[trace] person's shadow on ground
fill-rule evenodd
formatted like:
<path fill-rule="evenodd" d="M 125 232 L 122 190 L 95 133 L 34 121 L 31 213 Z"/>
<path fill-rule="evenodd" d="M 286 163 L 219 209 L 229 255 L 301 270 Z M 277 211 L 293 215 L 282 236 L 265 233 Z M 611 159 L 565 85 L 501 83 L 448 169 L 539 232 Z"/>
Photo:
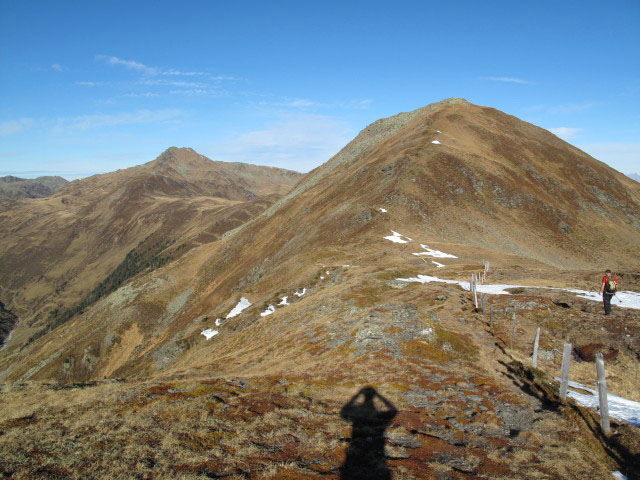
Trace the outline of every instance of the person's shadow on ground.
<path fill-rule="evenodd" d="M 384 448 L 384 432 L 398 411 L 393 405 L 370 385 L 361 389 L 341 410 L 341 417 L 353 424 L 352 433 L 344 464 L 340 467 L 340 480 L 391 480 L 391 473 L 386 463 Z M 379 410 L 373 402 L 378 397 L 384 408 Z"/>

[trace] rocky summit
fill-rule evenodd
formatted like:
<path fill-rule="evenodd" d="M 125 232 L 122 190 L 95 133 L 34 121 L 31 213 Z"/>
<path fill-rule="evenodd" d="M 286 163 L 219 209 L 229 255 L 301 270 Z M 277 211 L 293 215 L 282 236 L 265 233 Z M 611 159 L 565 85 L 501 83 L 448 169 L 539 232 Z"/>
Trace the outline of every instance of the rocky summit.
<path fill-rule="evenodd" d="M 190 149 L 170 148 L 148 164 L 70 183 L 50 196 L 13 203 L 0 212 L 0 297 L 7 333 L 6 347 L 1 351 L 0 472 L 9 478 L 134 478 L 325 479 L 607 479 L 615 473 L 640 478 L 640 184 L 542 129 L 494 109 L 454 98 L 373 122 L 335 156 L 305 176 L 288 170 L 212 161 Z M 610 397 L 611 433 L 600 428 L 594 358 L 603 353 Z M 605 268 L 615 271 L 620 285 L 611 316 L 604 317 L 598 292 Z M 558 381 L 565 344 L 570 344 L 570 396 L 561 399 Z M 538 327 L 537 365 L 531 358 Z"/>

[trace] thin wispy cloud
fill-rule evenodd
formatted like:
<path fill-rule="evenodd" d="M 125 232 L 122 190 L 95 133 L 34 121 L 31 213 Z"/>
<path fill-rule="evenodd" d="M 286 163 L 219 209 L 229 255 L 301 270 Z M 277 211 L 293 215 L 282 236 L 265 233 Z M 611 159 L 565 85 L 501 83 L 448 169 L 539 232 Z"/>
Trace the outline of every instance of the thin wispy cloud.
<path fill-rule="evenodd" d="M 129 98 L 153 98 L 161 96 L 157 93 L 153 92 L 143 92 L 137 93 L 133 92 L 135 93 L 127 93 L 122 95 L 122 97 Z"/>
<path fill-rule="evenodd" d="M 600 104 L 597 102 L 581 102 L 579 103 L 568 103 L 552 105 L 538 104 L 540 105 L 534 105 L 523 109 L 524 112 L 533 113 L 543 113 L 555 115 L 570 114 L 583 112 Z"/>
<path fill-rule="evenodd" d="M 111 82 L 106 82 L 86 81 L 77 81 L 73 83 L 78 86 L 93 87 L 97 87 L 108 86 L 112 84 Z"/>
<path fill-rule="evenodd" d="M 306 99 L 302 98 L 301 99 L 297 99 L 287 102 L 283 103 L 284 106 L 295 107 L 305 107 L 322 106 L 323 104 Z"/>
<path fill-rule="evenodd" d="M 107 127 L 135 124 L 163 123 L 175 122 L 186 113 L 178 109 L 163 109 L 161 110 L 138 110 L 134 112 L 125 112 L 114 114 L 96 114 L 84 115 L 68 118 L 61 118 L 56 120 L 53 129 L 55 133 L 79 131 Z"/>
<path fill-rule="evenodd" d="M 8 136 L 20 133 L 36 125 L 34 119 L 26 117 L 16 119 L 8 120 L 0 123 L 0 136 Z"/>
<path fill-rule="evenodd" d="M 549 107 L 547 111 L 552 114 L 568 114 L 580 112 L 590 109 L 598 104 L 595 102 L 587 102 L 583 103 L 572 103 L 562 104 L 550 107 Z"/>
<path fill-rule="evenodd" d="M 258 103 L 261 105 L 266 105 L 298 109 L 311 108 L 334 108 L 357 109 L 366 109 L 372 104 L 373 100 L 371 99 L 356 100 L 332 102 L 327 103 L 315 101 L 304 98 L 296 98 L 298 99 L 293 99 L 275 102 L 263 101 Z"/>
<path fill-rule="evenodd" d="M 549 131 L 559 137 L 565 140 L 575 138 L 576 136 L 583 129 L 571 127 L 558 127 L 556 128 L 550 128 Z"/>
<path fill-rule="evenodd" d="M 330 116 L 307 114 L 282 115 L 278 121 L 266 126 L 265 128 L 231 136 L 216 144 L 205 148 L 211 154 L 211 158 L 230 161 L 237 161 L 267 165 L 274 165 L 299 171 L 308 171 L 323 163 L 340 150 L 353 136 L 355 132 L 346 122 Z"/>
<path fill-rule="evenodd" d="M 225 91 L 215 89 L 199 88 L 195 88 L 193 89 L 179 89 L 169 90 L 168 94 L 173 95 L 196 96 L 201 96 L 220 97 L 228 95 Z"/>
<path fill-rule="evenodd" d="M 507 83 L 525 84 L 529 84 L 531 85 L 536 83 L 534 82 L 514 77 L 491 76 L 486 77 L 480 77 L 481 81 L 482 80 Z"/>
<path fill-rule="evenodd" d="M 115 66 L 120 66 L 124 68 L 141 74 L 147 76 L 179 76 L 192 77 L 196 76 L 205 77 L 212 81 L 237 80 L 235 77 L 224 75 L 212 75 L 206 72 L 198 71 L 185 71 L 174 68 L 163 68 L 150 66 L 138 61 L 124 59 L 114 56 L 100 55 L 96 55 L 95 59 L 108 65 Z"/>
<path fill-rule="evenodd" d="M 200 76 L 205 75 L 207 74 L 203 72 L 189 71 L 182 71 L 175 69 L 171 69 L 163 71 L 159 72 L 163 75 L 174 76 Z"/>
<path fill-rule="evenodd" d="M 345 108 L 364 109 L 369 108 L 372 103 L 373 103 L 373 99 L 365 99 L 361 100 L 353 100 L 345 103 L 341 105 Z"/>
<path fill-rule="evenodd" d="M 132 70 L 143 74 L 150 75 L 157 75 L 160 71 L 154 67 L 150 67 L 140 62 L 132 60 L 127 60 L 112 56 L 100 55 L 96 55 L 96 61 L 102 61 L 109 65 L 118 66 L 122 66 L 129 70 Z"/>
<path fill-rule="evenodd" d="M 174 80 L 162 79 L 155 78 L 153 79 L 143 79 L 136 83 L 141 84 L 139 85 L 154 86 L 183 87 L 188 88 L 206 88 L 208 85 L 202 82 L 186 81 Z"/>
<path fill-rule="evenodd" d="M 589 143 L 576 145 L 581 149 L 597 159 L 605 162 L 611 165 L 615 165 L 618 170 L 629 173 L 638 172 L 638 165 L 640 165 L 640 142 L 600 142 L 596 143 Z"/>
<path fill-rule="evenodd" d="M 57 63 L 55 63 L 51 65 L 51 69 L 55 71 L 61 72 L 65 70 L 66 70 L 63 66 Z"/>

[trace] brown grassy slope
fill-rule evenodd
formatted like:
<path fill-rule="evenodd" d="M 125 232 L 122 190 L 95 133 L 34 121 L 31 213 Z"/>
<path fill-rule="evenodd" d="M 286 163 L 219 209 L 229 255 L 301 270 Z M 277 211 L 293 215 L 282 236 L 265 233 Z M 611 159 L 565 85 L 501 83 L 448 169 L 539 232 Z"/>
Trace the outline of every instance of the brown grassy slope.
<path fill-rule="evenodd" d="M 549 313 L 550 299 L 526 295 L 494 299 L 495 323 L 489 330 L 487 317 L 471 310 L 469 296 L 450 286 L 390 288 L 385 279 L 395 277 L 393 270 L 384 275 L 333 267 L 325 285 L 319 280 L 301 301 L 261 319 L 254 310 L 223 324 L 220 336 L 208 341 L 196 336 L 188 354 L 175 366 L 178 371 L 153 379 L 91 385 L 40 385 L 33 382 L 4 386 L 0 393 L 5 407 L 0 414 L 0 448 L 8 452 L 0 471 L 15 478 L 54 475 L 70 478 L 97 478 L 95 464 L 105 476 L 139 475 L 147 478 L 178 476 L 189 479 L 202 475 L 236 478 L 339 478 L 339 469 L 349 455 L 349 441 L 356 435 L 347 421 L 340 418 L 340 409 L 360 388 L 371 384 L 399 410 L 383 434 L 384 456 L 369 458 L 361 451 L 365 463 L 382 464 L 393 472 L 393 478 L 414 479 L 447 478 L 453 479 L 538 478 L 577 479 L 606 478 L 613 469 L 632 474 L 638 431 L 614 421 L 615 434 L 608 440 L 598 433 L 596 415 L 572 405 L 561 405 L 547 375 L 523 369 L 514 359 L 526 360 L 532 326 L 528 320 L 538 315 L 558 321 L 563 315 L 561 306 Z M 510 309 L 518 308 L 519 328 L 513 351 L 504 346 Z M 559 368 L 558 361 L 541 359 L 540 368 L 552 376 Z M 545 328 L 543 349 L 554 347 L 549 324 Z"/>
<path fill-rule="evenodd" d="M 0 296 L 24 321 L 20 326 L 31 330 L 17 331 L 15 339 L 22 340 L 46 323 L 47 313 L 56 306 L 63 310 L 81 299 L 124 259 L 125 255 L 141 242 L 173 242 L 174 248 L 185 243 L 182 254 L 195 245 L 214 241 L 223 233 L 245 222 L 271 204 L 302 176 L 298 173 L 273 168 L 211 161 L 190 149 L 170 148 L 152 162 L 141 166 L 76 181 L 49 198 L 19 201 L 0 213 L 3 228 L 0 234 Z"/>

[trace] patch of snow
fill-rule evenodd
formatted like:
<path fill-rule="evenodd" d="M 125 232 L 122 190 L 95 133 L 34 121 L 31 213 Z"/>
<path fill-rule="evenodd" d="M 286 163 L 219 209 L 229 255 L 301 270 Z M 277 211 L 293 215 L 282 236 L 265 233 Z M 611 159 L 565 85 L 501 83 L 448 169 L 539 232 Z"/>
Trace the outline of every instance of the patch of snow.
<path fill-rule="evenodd" d="M 200 333 L 206 337 L 206 340 L 208 340 L 219 333 L 217 330 L 210 329 L 207 329 L 202 331 Z"/>
<path fill-rule="evenodd" d="M 229 313 L 226 317 L 226 319 L 232 318 L 238 315 L 244 310 L 252 305 L 247 298 L 243 297 L 242 297 L 238 303 Z"/>
<path fill-rule="evenodd" d="M 619 471 L 616 471 L 612 472 L 613 477 L 618 480 L 627 480 L 627 477 L 620 472 Z"/>
<path fill-rule="evenodd" d="M 442 144 L 437 140 L 435 140 L 430 143 L 434 144 Z"/>
<path fill-rule="evenodd" d="M 379 208 L 378 210 L 383 213 L 387 213 L 387 210 L 383 208 Z"/>
<path fill-rule="evenodd" d="M 264 317 L 269 315 L 275 312 L 275 308 L 273 305 L 269 305 L 265 311 L 261 313 L 260 314 L 261 317 Z"/>
<path fill-rule="evenodd" d="M 437 258 L 458 258 L 457 256 L 440 251 L 429 248 L 427 245 L 421 244 L 420 246 L 426 251 L 412 254 L 418 256 L 424 256 L 422 255 L 431 256 Z"/>
<path fill-rule="evenodd" d="M 341 266 L 344 268 L 348 268 L 351 266 L 349 264 L 345 264 Z"/>
<path fill-rule="evenodd" d="M 438 133 L 443 133 L 441 131 L 437 130 L 435 131 Z"/>
<path fill-rule="evenodd" d="M 215 326 L 220 326 L 221 324 L 221 319 L 219 318 L 218 317 L 215 321 Z"/>
<path fill-rule="evenodd" d="M 294 291 L 294 295 L 301 297 L 306 294 L 306 288 L 303 288 L 301 292 L 296 291 L 295 293 Z"/>
<path fill-rule="evenodd" d="M 437 268 L 441 268 L 446 266 L 445 265 L 435 261 L 432 261 L 432 263 L 436 265 Z"/>
<path fill-rule="evenodd" d="M 477 284 L 477 291 L 481 293 L 495 295 L 510 295 L 508 289 L 523 288 L 530 288 L 554 290 L 560 290 L 578 294 L 578 297 L 594 301 L 602 301 L 602 296 L 598 293 L 575 289 L 568 289 L 553 287 L 531 286 L 500 284 Z M 617 292 L 612 301 L 612 305 L 618 306 L 623 308 L 640 309 L 640 293 L 628 291 Z M 427 283 L 436 282 L 452 284 L 457 284 L 465 290 L 470 291 L 470 286 L 469 282 L 463 281 L 441 279 L 437 277 L 425 275 L 419 275 L 416 277 L 404 278 L 398 278 L 395 280 L 408 282 Z"/>
<path fill-rule="evenodd" d="M 326 278 L 324 276 L 320 276 L 320 279 L 323 280 Z"/>
<path fill-rule="evenodd" d="M 287 302 L 288 296 L 284 296 L 283 298 L 282 296 L 281 302 L 277 305 L 280 306 L 284 306 L 291 305 Z"/>
<path fill-rule="evenodd" d="M 328 275 L 330 274 L 330 273 L 327 269 L 325 273 Z"/>
<path fill-rule="evenodd" d="M 607 398 L 610 417 L 625 421 L 630 424 L 635 426 L 640 427 L 640 402 L 633 401 L 608 393 Z M 584 394 L 568 389 L 568 395 L 572 398 L 579 404 L 586 407 L 599 408 L 599 402 L 598 391 L 585 386 L 577 382 L 569 381 L 568 383 L 569 387 L 586 391 L 590 393 Z M 560 380 L 558 377 L 556 381 Z"/>
<path fill-rule="evenodd" d="M 620 291 L 614 295 L 611 302 L 612 304 L 626 308 L 636 309 L 640 309 L 640 293 L 629 291 Z M 600 302 L 602 301 L 602 297 L 599 292 L 589 292 L 584 290 L 574 289 L 568 289 L 569 292 L 579 294 L 576 296 L 587 299 Z"/>
<path fill-rule="evenodd" d="M 400 243 L 402 244 L 407 243 L 412 240 L 412 239 L 392 230 L 391 231 L 393 235 L 389 236 L 383 237 L 384 238 L 391 241 L 395 243 Z M 405 239 L 401 238 L 404 237 Z"/>

